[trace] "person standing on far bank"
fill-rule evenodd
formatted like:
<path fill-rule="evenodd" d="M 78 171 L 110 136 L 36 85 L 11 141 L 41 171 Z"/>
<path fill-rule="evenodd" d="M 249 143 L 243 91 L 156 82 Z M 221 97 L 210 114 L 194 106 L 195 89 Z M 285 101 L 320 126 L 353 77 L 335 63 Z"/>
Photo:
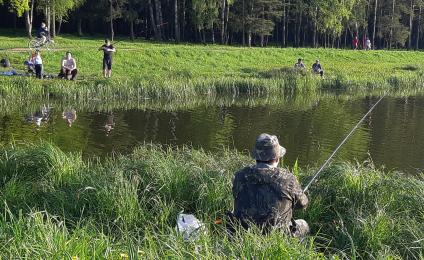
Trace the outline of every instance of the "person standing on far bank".
<path fill-rule="evenodd" d="M 294 220 L 293 215 L 294 208 L 306 208 L 308 204 L 308 199 L 295 176 L 289 170 L 281 168 L 278 165 L 281 158 L 285 155 L 286 149 L 280 145 L 276 136 L 267 134 L 262 134 L 257 137 L 255 147 L 252 153 L 252 157 L 256 160 L 256 165 L 246 167 L 236 173 L 234 178 L 232 190 L 234 199 L 234 212 L 232 216 L 241 223 L 242 226 L 246 228 L 252 223 L 266 231 L 277 229 L 294 237 L 303 238 L 309 233 L 309 227 L 306 221 L 301 219 Z"/>
<path fill-rule="evenodd" d="M 106 39 L 105 42 L 105 44 L 100 47 L 99 50 L 101 50 L 104 52 L 103 61 L 103 69 L 104 77 L 109 78 L 111 77 L 112 71 L 112 56 L 115 51 L 116 53 L 116 50 L 111 43 L 110 40 Z"/>

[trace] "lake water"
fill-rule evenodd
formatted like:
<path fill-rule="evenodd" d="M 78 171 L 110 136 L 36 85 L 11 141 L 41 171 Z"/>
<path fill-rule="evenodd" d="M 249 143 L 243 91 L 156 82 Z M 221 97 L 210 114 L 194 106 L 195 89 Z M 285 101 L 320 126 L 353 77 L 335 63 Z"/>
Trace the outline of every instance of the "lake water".
<path fill-rule="evenodd" d="M 254 106 L 232 105 L 205 105 L 193 106 L 188 109 L 177 109 L 171 112 L 155 109 L 145 109 L 115 110 L 111 109 L 107 112 L 92 111 L 68 105 L 63 107 L 40 103 L 37 108 L 30 112 L 19 109 L 4 112 L 0 117 L 0 144 L 36 142 L 40 140 L 48 140 L 56 144 L 65 151 L 82 151 L 85 157 L 104 156 L 114 152 L 127 153 L 135 146 L 149 141 L 158 144 L 189 145 L 207 150 L 213 150 L 228 147 L 247 152 L 253 147 L 256 136 L 264 131 L 278 136 L 282 145 L 287 148 L 286 163 L 291 165 L 298 159 L 300 167 L 315 166 L 323 162 L 357 122 L 379 98 L 375 97 L 349 100 L 334 98 L 323 99 L 306 105 L 260 105 Z M 414 173 L 424 169 L 424 97 L 416 96 L 404 98 L 392 98 L 386 97 L 340 151 L 334 160 L 363 161 L 370 158 L 378 166 Z"/>

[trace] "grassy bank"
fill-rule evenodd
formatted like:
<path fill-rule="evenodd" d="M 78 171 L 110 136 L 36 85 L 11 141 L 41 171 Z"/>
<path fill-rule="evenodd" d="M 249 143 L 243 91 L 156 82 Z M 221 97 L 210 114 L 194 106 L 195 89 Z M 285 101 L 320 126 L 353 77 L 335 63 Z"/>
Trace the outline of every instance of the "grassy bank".
<path fill-rule="evenodd" d="M 225 257 L 236 258 L 275 258 L 316 259 L 331 255 L 349 258 L 378 258 L 391 257 L 416 258 L 423 257 L 424 237 L 424 188 L 422 176 L 408 178 L 396 173 L 385 174 L 369 165 L 338 164 L 326 171 L 310 192 L 311 204 L 306 212 L 297 212 L 295 216 L 307 219 L 312 228 L 312 235 L 304 244 L 276 233 L 261 237 L 256 230 L 240 232 L 233 240 L 226 236 L 222 227 L 212 224 L 214 220 L 227 210 L 232 208 L 231 182 L 234 171 L 251 161 L 248 157 L 233 151 L 224 151 L 219 154 L 211 154 L 187 148 L 176 149 L 160 148 L 149 145 L 138 148 L 130 155 L 110 158 L 104 162 L 84 162 L 79 154 L 65 154 L 49 144 L 20 148 L 2 148 L 0 154 L 0 171 L 2 175 L 0 186 L 1 209 L 0 222 L 0 255 L 6 258 L 65 258 L 77 256 L 81 259 L 134 257 L 147 258 L 196 258 L 213 259 Z M 174 230 L 176 215 L 182 211 L 195 214 L 206 223 L 209 231 L 194 243 L 184 243 Z M 312 171 L 294 169 L 303 184 L 307 181 Z"/>
<path fill-rule="evenodd" d="M 40 97 L 48 94 L 61 99 L 109 99 L 113 98 L 128 99 L 158 98 L 175 99 L 183 99 L 223 94 L 228 95 L 245 94 L 249 95 L 276 94 L 283 95 L 295 91 L 299 92 L 333 89 L 348 91 L 372 91 L 378 90 L 400 91 L 406 89 L 423 89 L 422 79 L 424 54 L 419 52 L 395 51 L 359 51 L 330 49 L 262 48 L 246 48 L 210 45 L 210 46 L 179 44 L 159 44 L 141 41 L 122 41 L 116 44 L 117 52 L 114 58 L 114 79 L 104 80 L 101 76 L 101 65 L 102 53 L 96 50 L 103 43 L 101 38 L 78 38 L 70 36 L 56 38 L 58 52 L 43 52 L 46 73 L 57 74 L 65 51 L 72 51 L 77 61 L 81 79 L 76 83 L 53 80 L 40 81 L 23 77 L 1 77 L 0 93 L 3 98 L 20 97 Z M 27 39 L 22 36 L 0 36 L 0 56 L 9 58 L 15 68 L 22 69 L 24 60 L 29 56 L 26 47 Z M 309 69 L 316 58 L 320 59 L 326 71 L 326 79 L 310 75 L 309 70 L 305 73 L 298 73 L 291 68 L 299 56 L 304 58 Z"/>

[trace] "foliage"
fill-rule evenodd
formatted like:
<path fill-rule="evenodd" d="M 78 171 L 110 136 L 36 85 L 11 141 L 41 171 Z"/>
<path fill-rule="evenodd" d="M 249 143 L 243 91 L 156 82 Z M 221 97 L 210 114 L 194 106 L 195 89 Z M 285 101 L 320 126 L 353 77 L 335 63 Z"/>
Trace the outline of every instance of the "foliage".
<path fill-rule="evenodd" d="M 29 9 L 29 1 L 27 0 L 0 0 L 0 5 L 4 5 L 5 3 L 8 7 L 8 10 L 11 12 L 16 13 L 17 16 L 20 17 L 24 14 L 23 13 Z"/>
<path fill-rule="evenodd" d="M 216 23 L 218 19 L 219 1 L 217 0 L 193 0 L 192 3 L 192 11 L 193 21 L 196 26 L 198 30 L 205 29 L 212 29 L 214 24 L 215 23 Z"/>
<path fill-rule="evenodd" d="M 312 259 L 327 257 L 352 258 L 417 258 L 422 257 L 424 231 L 422 227 L 424 212 L 423 179 L 419 176 L 405 176 L 395 173 L 385 173 L 368 164 L 361 165 L 339 164 L 328 169 L 310 191 L 311 205 L 305 212 L 296 212 L 296 217 L 304 217 L 312 226 L 312 236 L 302 243 L 276 232 L 264 236 L 257 230 L 239 231 L 235 237 L 229 237 L 223 227 L 212 224 L 216 218 L 221 218 L 225 211 L 232 208 L 231 182 L 234 172 L 244 165 L 252 163 L 251 159 L 234 151 L 222 151 L 216 155 L 188 148 L 170 148 L 148 145 L 137 148 L 131 155 L 109 158 L 103 162 L 93 161 L 84 162 L 79 154 L 65 154 L 55 147 L 45 143 L 37 146 L 2 148 L 0 154 L 0 168 L 3 175 L 0 183 L 1 217 L 0 256 L 5 257 L 50 258 L 76 257 L 85 258 L 138 256 L 144 258 L 279 258 Z M 184 243 L 174 229 L 176 215 L 181 211 L 194 214 L 206 224 L 208 231 L 194 243 Z M 300 171 L 300 181 L 305 184 L 311 171 Z"/>
<path fill-rule="evenodd" d="M 30 3 L 34 3 L 36 9 L 41 10 L 43 14 L 35 14 L 35 20 L 43 19 L 49 21 L 49 17 L 61 22 L 69 22 L 77 25 L 77 29 L 70 26 L 66 29 L 81 34 L 84 29 L 93 33 L 109 33 L 103 22 L 114 20 L 119 33 L 130 35 L 131 39 L 136 37 L 135 31 L 139 32 L 138 36 L 158 40 L 177 40 L 175 36 L 182 36 L 184 41 L 210 41 L 215 43 L 215 33 L 221 33 L 221 43 L 245 43 L 248 36 L 250 45 L 263 46 L 270 44 L 277 45 L 340 47 L 348 48 L 353 37 L 357 35 L 361 40 L 360 47 L 365 48 L 365 38 L 371 39 L 373 48 L 398 48 L 407 46 L 418 48 L 423 47 L 421 42 L 424 22 L 423 18 L 423 0 L 316 0 L 205 0 L 156 0 L 152 1 L 140 0 L 109 0 L 95 1 L 73 0 L 40 0 L 33 2 L 26 0 L 0 0 L 3 10 L 12 12 L 20 17 L 29 9 Z M 28 24 L 31 20 L 27 11 L 26 21 Z M 12 22 L 5 20 L 5 24 L 11 26 Z M 210 32 L 210 37 L 206 37 L 205 31 Z"/>

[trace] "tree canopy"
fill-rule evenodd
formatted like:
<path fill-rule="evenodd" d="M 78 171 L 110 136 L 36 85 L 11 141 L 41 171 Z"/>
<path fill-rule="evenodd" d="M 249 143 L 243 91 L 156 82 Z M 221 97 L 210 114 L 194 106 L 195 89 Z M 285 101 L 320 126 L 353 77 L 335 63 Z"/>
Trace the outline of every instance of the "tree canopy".
<path fill-rule="evenodd" d="M 17 19 L 18 23 L 14 22 L 15 26 L 22 26 L 24 21 L 29 37 L 32 29 L 33 17 L 37 27 L 42 20 L 54 27 L 59 26 L 54 32 L 59 32 L 61 27 L 68 33 L 87 34 L 103 34 L 110 37 L 115 33 L 129 36 L 133 39 L 139 37 L 161 41 L 179 41 L 215 43 L 218 36 L 222 44 L 243 44 L 251 46 L 265 46 L 271 44 L 281 46 L 350 47 L 353 38 L 357 36 L 362 46 L 368 38 L 372 41 L 373 47 L 380 48 L 422 48 L 423 24 L 422 14 L 423 0 L 103 0 L 95 1 L 73 0 L 0 0 L 0 13 L 12 13 Z M 3 28 L 13 26 L 11 21 L 5 19 L 0 24 Z"/>

